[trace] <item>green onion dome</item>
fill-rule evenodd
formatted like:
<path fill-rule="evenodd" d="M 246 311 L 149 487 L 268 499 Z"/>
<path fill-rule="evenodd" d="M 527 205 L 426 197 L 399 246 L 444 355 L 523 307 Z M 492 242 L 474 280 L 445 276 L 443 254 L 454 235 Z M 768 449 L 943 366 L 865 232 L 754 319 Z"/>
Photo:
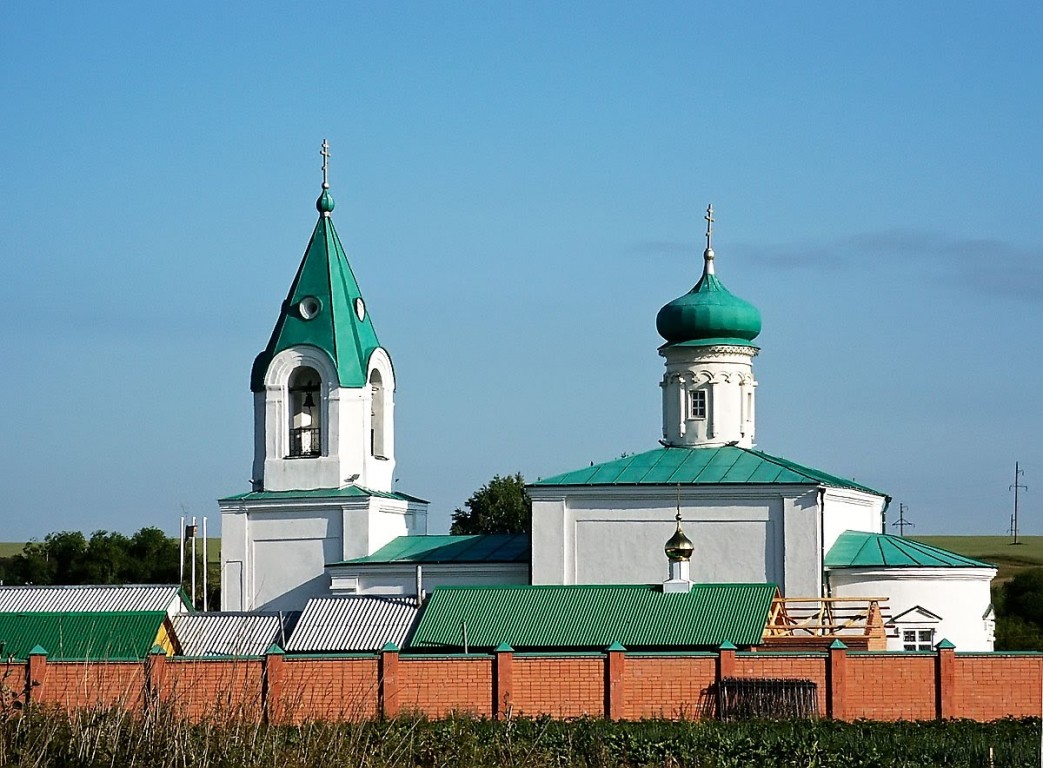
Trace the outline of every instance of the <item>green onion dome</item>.
<path fill-rule="evenodd" d="M 670 344 L 693 346 L 716 344 L 726 344 L 750 346 L 761 330 L 761 318 L 759 310 L 753 305 L 729 292 L 715 276 L 713 267 L 714 255 L 712 248 L 708 247 L 704 253 L 704 269 L 702 277 L 690 292 L 670 302 L 661 308 L 656 319 L 657 332 Z"/>
<path fill-rule="evenodd" d="M 667 556 L 670 561 L 689 561 L 694 551 L 694 545 L 684 533 L 681 524 L 681 516 L 679 512 L 676 517 L 676 529 L 674 533 L 666 543 L 664 549 Z"/>
<path fill-rule="evenodd" d="M 322 192 L 316 202 L 316 207 L 319 212 L 325 214 L 331 213 L 334 210 L 335 204 L 334 200 L 328 188 L 324 185 Z"/>

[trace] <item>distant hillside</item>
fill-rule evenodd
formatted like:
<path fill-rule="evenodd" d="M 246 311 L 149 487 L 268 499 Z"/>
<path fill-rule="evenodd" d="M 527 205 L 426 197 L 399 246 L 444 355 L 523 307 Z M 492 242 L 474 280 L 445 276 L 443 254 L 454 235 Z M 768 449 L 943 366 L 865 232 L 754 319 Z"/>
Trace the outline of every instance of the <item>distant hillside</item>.
<path fill-rule="evenodd" d="M 972 558 L 984 561 L 997 566 L 999 570 L 997 579 L 1008 579 L 1020 571 L 1033 567 L 1043 567 L 1043 536 L 1035 536 L 1021 537 L 1021 543 L 1013 545 L 1009 536 L 914 536 L 909 538 Z"/>
<path fill-rule="evenodd" d="M 26 542 L 0 542 L 0 558 L 8 558 L 19 554 L 22 552 Z M 220 538 L 208 537 L 208 549 L 207 554 L 209 563 L 220 563 Z M 197 541 L 197 551 L 200 555 L 202 551 L 202 538 Z"/>

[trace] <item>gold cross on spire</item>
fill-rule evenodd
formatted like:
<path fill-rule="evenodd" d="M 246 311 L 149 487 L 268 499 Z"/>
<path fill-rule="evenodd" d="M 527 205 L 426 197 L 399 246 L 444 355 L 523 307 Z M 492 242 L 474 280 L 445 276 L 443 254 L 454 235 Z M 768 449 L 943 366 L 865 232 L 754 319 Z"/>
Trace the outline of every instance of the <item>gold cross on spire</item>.
<path fill-rule="evenodd" d="M 707 229 L 706 233 L 707 247 L 708 251 L 712 249 L 712 225 L 714 221 L 712 204 L 708 204 L 707 212 L 704 218 L 707 222 Z"/>
<path fill-rule="evenodd" d="M 323 158 L 322 170 L 323 172 L 323 181 L 322 185 L 323 189 L 329 189 L 328 176 L 328 161 L 331 155 L 329 151 L 329 146 L 328 141 L 324 138 L 320 154 Z"/>

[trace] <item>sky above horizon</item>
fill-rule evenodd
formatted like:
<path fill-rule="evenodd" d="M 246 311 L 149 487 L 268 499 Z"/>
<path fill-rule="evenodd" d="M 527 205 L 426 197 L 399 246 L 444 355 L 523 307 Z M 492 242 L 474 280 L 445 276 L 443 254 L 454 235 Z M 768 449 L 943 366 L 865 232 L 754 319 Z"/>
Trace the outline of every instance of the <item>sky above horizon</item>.
<path fill-rule="evenodd" d="M 191 3 L 164 5 L 0 3 L 0 248 L 7 299 L 0 331 L 5 375 L 0 378 L 3 541 L 27 540 L 58 530 L 176 530 L 179 515 L 206 515 L 218 530 L 217 498 L 248 489 L 252 456 L 251 362 L 266 343 L 315 222 L 323 137 L 330 141 L 334 220 L 396 374 L 397 488 L 431 500 L 430 532 L 445 532 L 451 512 L 494 475 L 520 472 L 532 480 L 655 447 L 662 431 L 657 309 L 690 288 L 700 274 L 706 204 L 713 202 L 717 274 L 729 289 L 761 309 L 757 443 L 761 450 L 874 486 L 905 505 L 916 534 L 1005 534 L 1012 509 L 1015 460 L 1024 468 L 1020 531 L 1042 535 L 1043 413 L 1032 393 L 1043 376 L 1043 45 L 1043 5 L 1036 3 L 782 4 L 482 2 L 377 4 Z"/>

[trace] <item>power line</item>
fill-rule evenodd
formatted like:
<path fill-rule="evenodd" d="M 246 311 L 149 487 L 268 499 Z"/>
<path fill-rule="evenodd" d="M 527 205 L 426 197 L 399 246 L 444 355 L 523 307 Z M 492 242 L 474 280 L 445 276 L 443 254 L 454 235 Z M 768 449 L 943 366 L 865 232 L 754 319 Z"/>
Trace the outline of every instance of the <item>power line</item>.
<path fill-rule="evenodd" d="M 1011 519 L 1011 533 L 1013 537 L 1012 544 L 1019 544 L 1018 536 L 1019 532 L 1019 490 L 1028 490 L 1027 486 L 1019 482 L 1020 476 L 1024 475 L 1024 470 L 1020 469 L 1019 461 L 1015 463 L 1015 470 L 1014 483 L 1009 486 L 1009 490 L 1014 490 L 1014 510 Z"/>
<path fill-rule="evenodd" d="M 905 518 L 905 512 L 907 508 L 905 504 L 900 503 L 899 508 L 899 519 L 895 521 L 891 525 L 898 527 L 900 536 L 905 537 L 905 528 L 915 528 L 915 524 Z"/>

